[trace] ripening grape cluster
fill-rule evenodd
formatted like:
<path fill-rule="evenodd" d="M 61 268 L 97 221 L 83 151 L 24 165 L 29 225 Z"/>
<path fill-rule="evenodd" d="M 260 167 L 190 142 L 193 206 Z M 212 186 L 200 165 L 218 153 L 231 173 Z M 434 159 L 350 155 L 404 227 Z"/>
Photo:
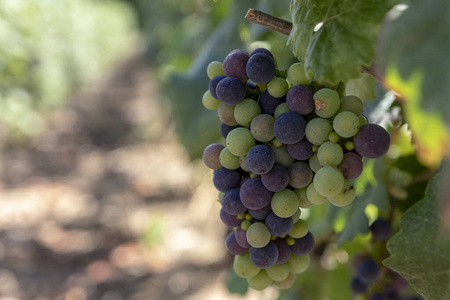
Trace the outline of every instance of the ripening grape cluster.
<path fill-rule="evenodd" d="M 386 130 L 379 125 L 369 124 L 363 114 L 363 103 L 357 96 L 343 96 L 340 91 L 320 86 L 305 72 L 302 62 L 295 63 L 286 70 L 279 70 L 273 54 L 268 49 L 258 48 L 251 53 L 241 50 L 232 50 L 222 62 L 211 62 L 206 70 L 210 79 L 209 88 L 204 94 L 202 101 L 205 108 L 217 111 L 221 122 L 220 132 L 225 139 L 224 145 L 215 143 L 206 147 L 203 154 L 203 160 L 206 166 L 214 170 L 213 183 L 218 190 L 222 206 L 220 216 L 224 224 L 234 229 L 226 239 L 226 246 L 229 252 L 235 255 L 234 268 L 238 275 L 247 279 L 251 287 L 261 290 L 272 284 L 281 288 L 289 287 L 294 281 L 294 275 L 305 271 L 309 265 L 309 253 L 313 250 L 315 242 L 306 222 L 300 218 L 301 209 L 329 202 L 337 206 L 346 206 L 355 199 L 355 188 L 350 180 L 357 178 L 363 170 L 362 157 L 375 158 L 384 155 L 389 148 L 390 138 Z"/>

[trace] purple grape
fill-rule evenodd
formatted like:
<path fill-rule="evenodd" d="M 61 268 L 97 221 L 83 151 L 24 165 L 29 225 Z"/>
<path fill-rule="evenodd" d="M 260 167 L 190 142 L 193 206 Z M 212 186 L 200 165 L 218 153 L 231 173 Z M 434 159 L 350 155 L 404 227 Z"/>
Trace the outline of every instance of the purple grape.
<path fill-rule="evenodd" d="M 233 227 L 240 226 L 242 222 L 242 220 L 238 219 L 237 216 L 228 214 L 222 208 L 220 211 L 220 217 L 222 221 L 225 225 L 229 227 Z"/>
<path fill-rule="evenodd" d="M 209 90 L 211 94 L 214 98 L 218 99 L 218 97 L 216 93 L 216 88 L 218 84 L 222 79 L 226 78 L 226 76 L 222 75 L 217 75 L 210 80 L 209 85 Z"/>
<path fill-rule="evenodd" d="M 226 147 L 222 145 L 217 143 L 216 143 L 208 145 L 205 149 L 204 148 L 202 159 L 204 163 L 207 167 L 211 169 L 216 170 L 222 167 L 222 166 L 219 159 L 220 152 Z"/>
<path fill-rule="evenodd" d="M 254 56 L 252 55 L 259 53 L 264 53 L 268 55 L 273 59 L 274 59 L 274 57 L 272 53 L 268 49 L 262 48 L 258 48 L 254 50 L 253 50 L 250 55 L 250 56 Z"/>
<path fill-rule="evenodd" d="M 234 126 L 226 125 L 226 124 L 222 122 L 220 126 L 220 132 L 223 138 L 226 138 L 229 132 L 236 128 L 240 127 L 242 126 L 236 125 L 238 126 Z"/>
<path fill-rule="evenodd" d="M 304 255 L 308 254 L 313 250 L 315 245 L 315 241 L 313 236 L 309 231 L 304 237 L 297 239 L 295 239 L 295 243 L 291 246 L 291 250 L 293 254 L 300 255 Z"/>
<path fill-rule="evenodd" d="M 238 171 L 234 170 L 230 170 L 223 167 L 214 171 L 213 180 L 214 185 L 216 189 L 222 192 L 225 192 L 231 189 L 235 188 L 239 185 L 241 178 L 241 177 Z"/>
<path fill-rule="evenodd" d="M 251 247 L 250 250 L 250 258 L 254 265 L 262 269 L 266 269 L 274 265 L 276 262 L 278 258 L 278 249 L 274 242 L 270 241 L 265 247 L 259 248 L 255 248 Z"/>
<path fill-rule="evenodd" d="M 376 124 L 366 124 L 361 126 L 357 134 L 353 138 L 355 149 L 357 153 L 364 157 L 371 158 L 377 158 L 382 156 L 388 151 L 390 144 L 390 137 L 388 132 L 382 127 Z"/>
<path fill-rule="evenodd" d="M 268 173 L 272 168 L 274 164 L 274 156 L 270 148 L 264 145 L 254 145 L 248 152 L 246 158 L 247 165 L 250 170 L 254 173 L 259 175 Z"/>
<path fill-rule="evenodd" d="M 259 98 L 259 103 L 261 108 L 262 114 L 270 114 L 268 115 L 274 116 L 275 111 L 279 104 L 283 103 L 285 99 L 284 97 L 280 98 L 276 98 L 270 95 L 271 94 L 267 91 L 269 90 L 264 90 L 261 94 Z"/>
<path fill-rule="evenodd" d="M 276 138 L 281 142 L 285 144 L 293 144 L 297 143 L 301 141 L 305 135 L 305 131 L 306 123 L 305 119 L 297 113 L 293 112 L 287 112 L 282 114 L 275 120 L 274 127 L 274 133 Z"/>
<path fill-rule="evenodd" d="M 354 179 L 360 176 L 363 170 L 363 166 L 362 157 L 359 155 L 353 152 L 348 152 L 344 154 L 342 161 L 338 166 L 338 168 L 346 179 Z"/>
<path fill-rule="evenodd" d="M 217 98 L 226 104 L 231 105 L 235 105 L 239 103 L 245 99 L 246 93 L 246 88 L 245 84 L 238 79 L 233 77 L 226 77 L 217 84 L 216 91 Z"/>
<path fill-rule="evenodd" d="M 265 224 L 270 233 L 274 235 L 274 236 L 281 237 L 288 234 L 292 229 L 293 227 L 293 221 L 292 217 L 285 218 L 281 218 L 276 215 L 276 214 L 272 212 L 266 217 L 265 222 Z"/>
<path fill-rule="evenodd" d="M 268 82 L 275 76 L 276 72 L 276 68 L 274 60 L 268 55 L 264 53 L 257 53 L 252 55 L 248 61 L 246 67 L 246 72 L 248 76 L 254 83 L 259 84 L 263 84 Z"/>
<path fill-rule="evenodd" d="M 242 82 L 246 82 L 249 79 L 246 73 L 246 65 L 250 56 L 245 50 L 237 49 L 230 52 L 226 57 L 223 62 L 223 69 L 226 76 L 233 77 L 238 79 Z"/>
<path fill-rule="evenodd" d="M 238 244 L 235 235 L 235 231 L 232 231 L 227 237 L 225 243 L 227 249 L 231 254 L 236 255 L 242 255 L 248 252 L 249 248 L 248 247 L 246 248 L 243 247 Z"/>
<path fill-rule="evenodd" d="M 280 191 L 286 188 L 289 183 L 289 175 L 287 169 L 282 166 L 278 165 L 274 165 L 273 167 L 268 173 L 261 175 L 261 180 L 263 184 L 269 191 L 276 192 Z"/>
<path fill-rule="evenodd" d="M 376 293 L 372 295 L 367 299 L 370 300 L 390 300 L 385 293 Z"/>
<path fill-rule="evenodd" d="M 291 250 L 290 246 L 286 243 L 284 239 L 276 239 L 274 242 L 276 245 L 278 249 L 278 258 L 276 262 L 276 264 L 282 264 L 287 262 L 291 256 L 292 251 Z"/>
<path fill-rule="evenodd" d="M 266 189 L 262 183 L 260 178 L 250 178 L 241 186 L 240 191 L 240 197 L 242 202 L 248 209 L 255 210 L 259 210 L 265 207 L 270 204 L 273 193 Z"/>
<path fill-rule="evenodd" d="M 236 241 L 241 247 L 246 248 L 250 248 L 250 245 L 247 240 L 246 235 L 246 231 L 239 226 L 238 226 L 235 231 L 235 237 Z"/>
<path fill-rule="evenodd" d="M 315 103 L 313 98 L 314 92 L 309 86 L 300 84 L 292 87 L 288 92 L 286 96 L 286 102 L 290 110 L 299 114 L 303 115 L 307 115 L 312 112 L 315 108 Z"/>
<path fill-rule="evenodd" d="M 239 189 L 231 189 L 226 192 L 222 199 L 222 208 L 228 213 L 232 215 L 238 215 L 243 213 L 246 212 L 247 208 L 243 205 L 240 199 L 239 193 L 240 193 Z"/>
<path fill-rule="evenodd" d="M 379 278 L 380 274 L 380 268 L 378 264 L 372 259 L 369 258 L 361 262 L 357 270 L 357 276 L 360 280 L 362 282 L 368 284 L 376 282 Z"/>
<path fill-rule="evenodd" d="M 257 220 L 264 220 L 267 216 L 268 214 L 272 212 L 272 209 L 270 203 L 268 205 L 260 209 L 256 210 L 248 209 L 248 211 L 253 218 Z"/>
<path fill-rule="evenodd" d="M 379 241 L 386 241 L 391 237 L 392 233 L 392 228 L 390 223 L 388 220 L 379 218 L 372 223 L 370 227 L 370 230 L 372 234 L 374 240 Z"/>
<path fill-rule="evenodd" d="M 289 145 L 286 146 L 288 152 L 290 156 L 297 160 L 308 160 L 314 153 L 312 149 L 312 143 L 311 143 L 305 138 L 302 139 L 302 140 L 297 143 Z"/>
<path fill-rule="evenodd" d="M 308 163 L 297 161 L 292 164 L 287 170 L 289 175 L 289 185 L 295 188 L 302 188 L 306 187 L 311 183 L 313 176 L 313 172 L 310 167 Z"/>
<path fill-rule="evenodd" d="M 361 294 L 366 292 L 368 285 L 360 281 L 361 280 L 357 277 L 354 277 L 351 281 L 350 285 L 351 289 L 354 293 Z"/>

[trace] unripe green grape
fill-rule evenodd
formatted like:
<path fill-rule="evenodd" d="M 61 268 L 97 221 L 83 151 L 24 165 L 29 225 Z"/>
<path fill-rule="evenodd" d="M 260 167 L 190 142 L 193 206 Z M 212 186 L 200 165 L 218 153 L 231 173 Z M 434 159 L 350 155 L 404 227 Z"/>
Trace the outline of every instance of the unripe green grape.
<path fill-rule="evenodd" d="M 306 137 L 312 144 L 316 145 L 320 145 L 325 142 L 328 141 L 328 137 L 331 132 L 332 132 L 332 128 L 331 124 L 328 120 L 321 118 L 314 118 L 308 122 L 305 128 L 305 133 Z"/>
<path fill-rule="evenodd" d="M 255 266 L 252 262 L 250 258 L 248 253 L 241 255 L 236 255 L 234 259 L 233 267 L 235 272 L 239 277 L 246 278 L 250 278 L 255 276 L 259 273 L 261 269 Z"/>
<path fill-rule="evenodd" d="M 350 180 L 346 179 L 345 179 L 343 188 L 342 189 L 338 194 L 334 196 L 329 198 L 330 203 L 334 205 L 339 207 L 343 207 L 348 205 L 353 202 L 356 196 L 356 191 L 353 184 Z"/>
<path fill-rule="evenodd" d="M 224 73 L 223 66 L 222 62 L 217 61 L 213 61 L 207 65 L 207 74 L 210 79 L 211 79 L 216 76 L 221 75 L 225 75 Z"/>
<path fill-rule="evenodd" d="M 274 117 L 268 114 L 260 114 L 256 116 L 255 116 L 251 122 L 250 127 L 251 133 L 255 139 L 261 142 L 268 142 L 274 139 L 275 137 L 273 129 L 275 121 Z"/>
<path fill-rule="evenodd" d="M 211 94 L 209 90 L 207 90 L 203 95 L 202 99 L 202 103 L 205 108 L 209 110 L 217 110 L 221 102 L 220 100 L 214 98 Z"/>
<path fill-rule="evenodd" d="M 252 135 L 249 129 L 241 127 L 233 129 L 229 132 L 226 138 L 226 145 L 231 153 L 237 156 L 246 156 L 248 152 L 255 144 L 255 140 Z"/>
<path fill-rule="evenodd" d="M 250 221 L 246 220 L 244 220 L 243 222 L 242 220 L 241 227 L 242 229 L 246 231 L 247 229 L 248 231 L 248 229 L 252 223 Z M 245 216 L 244 217 L 245 219 Z"/>
<path fill-rule="evenodd" d="M 267 275 L 266 270 L 262 270 L 255 276 L 247 279 L 249 286 L 256 290 L 260 291 L 263 290 L 268 287 L 272 284 L 272 279 Z"/>
<path fill-rule="evenodd" d="M 296 255 L 292 253 L 290 258 L 288 262 L 287 262 L 291 273 L 297 274 L 301 273 L 307 270 L 310 265 L 310 259 L 309 255 Z"/>
<path fill-rule="evenodd" d="M 240 168 L 244 171 L 247 172 L 251 172 L 251 171 L 248 167 L 246 160 L 246 156 L 240 156 L 239 159 Z"/>
<path fill-rule="evenodd" d="M 267 83 L 262 83 L 264 84 L 257 84 L 257 88 L 258 87 L 260 91 L 263 91 L 267 89 Z"/>
<path fill-rule="evenodd" d="M 289 81 L 292 85 L 293 86 L 301 84 L 308 85 L 312 82 L 313 76 L 313 74 L 305 71 L 304 64 L 301 62 L 296 62 L 289 67 L 288 72 L 288 79 Z"/>
<path fill-rule="evenodd" d="M 357 116 L 361 115 L 363 112 L 364 108 L 363 103 L 359 97 L 352 95 L 348 95 L 341 98 L 341 104 L 339 109 L 338 112 L 348 111 L 353 113 Z"/>
<path fill-rule="evenodd" d="M 319 169 L 323 167 L 320 163 L 318 159 L 318 157 L 317 153 L 315 153 L 310 157 L 309 161 L 309 165 L 312 171 L 316 173 Z"/>
<path fill-rule="evenodd" d="M 219 156 L 219 160 L 223 167 L 224 167 L 231 170 L 236 169 L 238 169 L 240 166 L 239 161 L 239 157 L 234 155 L 230 152 L 228 148 L 223 148 Z"/>
<path fill-rule="evenodd" d="M 261 175 L 251 172 L 249 176 L 251 177 L 249 178 L 259 178 Z"/>
<path fill-rule="evenodd" d="M 353 137 L 358 131 L 360 127 L 360 121 L 359 117 L 354 114 L 353 112 L 348 111 L 345 111 L 338 113 L 335 117 L 333 121 L 333 127 L 337 134 L 342 137 L 347 138 Z"/>
<path fill-rule="evenodd" d="M 290 236 L 296 239 L 304 237 L 308 232 L 309 229 L 306 221 L 300 219 L 299 221 L 294 224 L 292 229 L 289 233 L 289 237 Z"/>
<path fill-rule="evenodd" d="M 299 201 L 299 207 L 302 208 L 308 208 L 312 206 L 314 204 L 310 202 L 307 196 L 307 187 L 304 188 L 298 189 L 294 189 L 294 191 L 298 197 Z"/>
<path fill-rule="evenodd" d="M 269 93 L 272 97 L 279 98 L 280 98 L 286 95 L 289 89 L 289 88 L 288 84 L 284 78 L 279 77 L 275 77 L 270 81 L 269 81 L 267 85 L 267 89 Z"/>
<path fill-rule="evenodd" d="M 362 126 L 366 124 L 368 124 L 368 120 L 366 116 L 362 115 L 359 116 L 360 126 Z"/>
<path fill-rule="evenodd" d="M 295 243 L 295 239 L 291 237 L 287 236 L 285 239 L 286 244 L 290 246 L 294 245 Z"/>
<path fill-rule="evenodd" d="M 288 276 L 290 272 L 289 273 L 289 268 L 287 264 L 280 264 L 278 265 L 276 264 L 266 269 L 266 272 L 269 277 L 274 281 L 281 281 L 285 280 Z"/>
<path fill-rule="evenodd" d="M 242 220 L 246 219 L 245 218 L 245 215 L 247 214 L 243 213 L 241 215 L 240 213 L 237 217 L 237 219 Z"/>
<path fill-rule="evenodd" d="M 339 165 L 342 161 L 343 157 L 343 152 L 342 148 L 339 144 L 329 141 L 324 143 L 319 147 L 319 149 L 317 153 L 317 157 L 320 164 L 320 165 L 325 166 L 335 166 Z"/>
<path fill-rule="evenodd" d="M 221 200 L 222 202 L 223 197 L 225 193 L 223 192 L 219 192 L 218 197 L 220 202 Z"/>
<path fill-rule="evenodd" d="M 244 100 L 236 105 L 234 111 L 234 115 L 235 119 L 240 125 L 248 127 L 252 121 L 255 117 L 261 114 L 261 108 L 259 104 L 255 101 L 251 99 L 244 99 Z"/>
<path fill-rule="evenodd" d="M 251 221 L 253 220 L 253 218 L 250 213 L 246 213 L 245 215 L 245 219 Z"/>
<path fill-rule="evenodd" d="M 278 148 L 279 147 L 283 146 L 283 145 L 278 139 L 274 138 L 272 141 L 272 145 Z"/>
<path fill-rule="evenodd" d="M 225 124 L 230 126 L 234 126 L 238 125 L 238 124 L 234 116 L 234 113 L 235 105 L 229 105 L 222 102 L 219 106 L 218 109 L 218 115 L 220 120 Z"/>
<path fill-rule="evenodd" d="M 354 145 L 353 141 L 347 141 L 345 144 L 345 148 L 350 151 L 354 149 Z"/>
<path fill-rule="evenodd" d="M 260 222 L 255 222 L 257 223 L 252 223 L 247 230 L 246 234 L 247 240 L 250 245 L 255 248 L 261 248 L 265 246 L 269 243 L 271 239 L 271 235 L 265 224 Z"/>
<path fill-rule="evenodd" d="M 344 185 L 344 178 L 342 174 L 336 167 L 328 166 L 324 166 L 316 172 L 313 181 L 314 187 L 317 192 L 323 196 L 328 197 L 332 197 L 338 194 L 342 189 Z"/>
<path fill-rule="evenodd" d="M 315 111 L 318 116 L 324 118 L 329 118 L 335 115 L 338 110 L 340 106 L 340 99 L 339 95 L 336 90 L 331 89 L 327 88 L 322 88 L 314 94 L 313 98 L 314 98 L 316 109 Z"/>
<path fill-rule="evenodd" d="M 273 285 L 280 289 L 288 289 L 292 287 L 295 282 L 295 277 L 293 273 L 289 273 L 288 277 L 285 280 L 277 282 L 273 282 Z"/>
<path fill-rule="evenodd" d="M 329 141 L 332 142 L 336 143 L 338 142 L 340 137 L 339 136 L 336 132 L 334 132 L 334 131 L 330 133 L 328 137 Z"/>
<path fill-rule="evenodd" d="M 291 110 L 288 107 L 287 103 L 286 102 L 282 102 L 284 103 L 279 104 L 275 110 L 274 113 L 274 117 L 277 118 L 278 118 L 278 116 L 286 112 L 288 112 Z"/>
<path fill-rule="evenodd" d="M 313 152 L 317 152 L 319 148 L 319 145 L 312 145 L 312 150 Z"/>
<path fill-rule="evenodd" d="M 307 192 L 307 197 L 310 202 L 315 205 L 320 205 L 324 203 L 328 200 L 328 198 L 318 193 L 316 189 L 315 188 L 313 183 L 312 183 L 307 187 L 306 194 Z"/>
<path fill-rule="evenodd" d="M 301 217 L 301 211 L 299 207 L 298 209 L 294 215 L 292 216 L 293 222 L 294 224 L 299 221 L 300 215 Z"/>
<path fill-rule="evenodd" d="M 298 208 L 298 197 L 293 191 L 288 189 L 285 189 L 281 191 L 274 193 L 272 197 L 271 204 L 272 209 L 274 213 L 278 216 L 282 218 L 286 218 L 290 217 L 294 215 Z"/>

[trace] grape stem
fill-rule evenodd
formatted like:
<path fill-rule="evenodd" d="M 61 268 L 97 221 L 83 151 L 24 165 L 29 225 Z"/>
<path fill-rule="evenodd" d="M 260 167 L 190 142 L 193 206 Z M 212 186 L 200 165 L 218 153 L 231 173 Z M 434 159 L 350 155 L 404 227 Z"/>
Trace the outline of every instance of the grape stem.
<path fill-rule="evenodd" d="M 292 23 L 288 21 L 281 19 L 255 9 L 250 8 L 244 18 L 253 23 L 263 26 L 267 28 L 284 34 L 289 35 L 292 29 Z"/>

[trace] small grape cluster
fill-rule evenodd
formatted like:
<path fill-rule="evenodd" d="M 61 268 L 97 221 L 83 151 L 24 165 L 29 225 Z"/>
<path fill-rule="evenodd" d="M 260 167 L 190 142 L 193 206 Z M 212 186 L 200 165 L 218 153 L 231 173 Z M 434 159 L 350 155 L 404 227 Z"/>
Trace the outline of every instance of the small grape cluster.
<path fill-rule="evenodd" d="M 213 183 L 220 192 L 219 196 L 222 206 L 219 216 L 228 227 L 235 228 L 226 239 L 226 246 L 229 252 L 235 255 L 234 269 L 238 275 L 247 279 L 251 287 L 260 290 L 273 284 L 281 288 L 289 287 L 294 281 L 294 274 L 304 272 L 309 266 L 309 253 L 313 250 L 315 242 L 306 222 L 300 218 L 301 209 L 329 202 L 337 206 L 346 206 L 354 200 L 356 192 L 350 179 L 358 178 L 363 169 L 362 157 L 375 158 L 386 154 L 390 144 L 390 136 L 384 128 L 375 124 L 369 124 L 363 114 L 363 103 L 358 97 L 339 95 L 343 91 L 317 85 L 311 74 L 306 73 L 301 62 L 294 63 L 287 71 L 278 69 L 276 60 L 270 50 L 259 48 L 250 53 L 240 49 L 231 51 L 222 63 L 216 61 L 208 64 L 207 73 L 210 79 L 209 88 L 204 94 L 202 101 L 206 109 L 216 110 L 222 123 L 220 130 L 226 145 L 215 143 L 206 147 L 203 154 L 203 160 L 206 166 L 214 170 Z"/>

